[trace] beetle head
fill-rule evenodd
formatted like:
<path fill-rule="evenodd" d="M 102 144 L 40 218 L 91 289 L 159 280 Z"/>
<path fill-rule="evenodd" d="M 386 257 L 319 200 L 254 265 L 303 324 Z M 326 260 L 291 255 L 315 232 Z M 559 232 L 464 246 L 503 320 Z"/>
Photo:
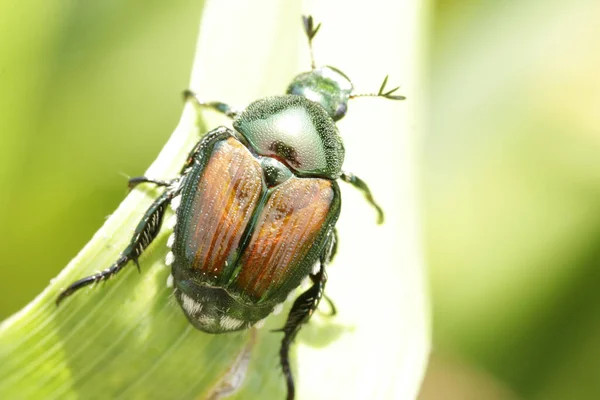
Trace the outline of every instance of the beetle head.
<path fill-rule="evenodd" d="M 287 90 L 287 94 L 298 95 L 302 96 L 321 105 L 335 122 L 339 120 L 347 113 L 347 104 L 352 92 L 353 86 L 349 78 L 343 73 L 334 67 L 328 66 L 323 66 L 301 74 L 295 77 Z"/>

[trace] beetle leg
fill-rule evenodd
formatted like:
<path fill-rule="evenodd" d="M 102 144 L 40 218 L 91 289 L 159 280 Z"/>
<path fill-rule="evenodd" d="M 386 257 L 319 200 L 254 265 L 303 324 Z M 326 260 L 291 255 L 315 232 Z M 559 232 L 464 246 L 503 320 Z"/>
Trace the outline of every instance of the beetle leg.
<path fill-rule="evenodd" d="M 339 236 L 338 235 L 337 228 L 334 227 L 331 232 L 332 236 L 330 239 L 331 246 L 329 255 L 326 262 L 328 265 L 330 261 L 331 262 L 337 253 L 338 247 Z"/>
<path fill-rule="evenodd" d="M 88 285 L 98 282 L 106 280 L 116 274 L 126 266 L 129 261 L 134 261 L 139 270 L 138 259 L 144 251 L 157 235 L 160 229 L 163 218 L 170 202 L 178 192 L 177 190 L 171 190 L 164 193 L 157 199 L 153 203 L 144 215 L 135 230 L 130 243 L 115 263 L 108 268 L 95 274 L 76 281 L 60 293 L 56 300 L 57 305 L 63 300 L 78 290 Z"/>
<path fill-rule="evenodd" d="M 377 203 L 374 199 L 370 190 L 367 184 L 362 180 L 352 173 L 348 172 L 342 172 L 340 178 L 345 182 L 350 184 L 357 189 L 362 192 L 362 193 L 369 204 L 374 207 L 377 213 L 377 224 L 382 224 L 384 221 L 384 213 L 381 207 Z"/>
<path fill-rule="evenodd" d="M 180 172 L 180 176 L 174 179 L 164 180 L 156 179 L 143 176 L 133 177 L 128 180 L 128 187 L 130 190 L 142 183 L 152 183 L 161 187 L 167 187 L 176 184 L 181 175 L 185 175 L 186 171 L 191 167 L 198 152 L 202 149 L 206 142 L 208 142 L 216 135 L 222 134 L 228 130 L 224 127 L 219 127 L 208 134 L 194 146 L 194 148 L 190 151 L 186 160 Z"/>
<path fill-rule="evenodd" d="M 329 246 L 329 253 L 325 259 L 325 264 L 328 265 L 335 256 L 337 252 L 338 246 L 338 235 L 337 230 L 334 226 L 330 234 L 329 243 L 327 246 Z M 337 309 L 334 303 L 330 297 L 323 293 L 323 298 L 327 303 L 329 308 L 329 312 L 323 312 L 319 310 L 321 314 L 331 318 L 337 314 Z"/>
<path fill-rule="evenodd" d="M 323 294 L 323 298 L 327 303 L 329 308 L 328 312 L 324 312 L 321 310 L 319 310 L 320 314 L 325 316 L 328 317 L 334 317 L 337 313 L 337 309 L 330 297 L 325 294 Z"/>
<path fill-rule="evenodd" d="M 295 396 L 295 387 L 289 360 L 289 350 L 292 343 L 303 324 L 307 322 L 317 308 L 322 297 L 327 277 L 324 264 L 322 261 L 318 273 L 309 275 L 314 284 L 296 299 L 289 313 L 285 326 L 280 330 L 284 332 L 284 337 L 281 343 L 280 354 L 280 362 L 286 381 L 288 391 L 287 400 L 293 400 Z"/>
<path fill-rule="evenodd" d="M 130 190 L 134 188 L 139 184 L 144 183 L 152 183 L 158 186 L 169 186 L 174 183 L 175 180 L 159 180 L 142 176 L 138 176 L 140 177 L 134 177 L 129 179 L 128 182 L 128 187 Z"/>
<path fill-rule="evenodd" d="M 184 101 L 192 101 L 197 107 L 204 108 L 209 108 L 222 114 L 232 119 L 236 118 L 241 112 L 241 111 L 235 109 L 228 105 L 228 104 L 216 101 L 210 102 L 206 102 L 201 100 L 196 93 L 188 89 L 183 92 Z"/>

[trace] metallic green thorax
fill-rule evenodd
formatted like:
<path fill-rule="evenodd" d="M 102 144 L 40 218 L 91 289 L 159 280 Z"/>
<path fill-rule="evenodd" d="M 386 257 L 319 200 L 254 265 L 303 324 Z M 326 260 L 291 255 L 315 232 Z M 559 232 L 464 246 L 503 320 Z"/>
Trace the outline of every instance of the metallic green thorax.
<path fill-rule="evenodd" d="M 353 86 L 349 78 L 336 68 L 328 66 L 324 66 L 299 75 L 294 79 L 287 89 L 287 93 L 302 96 L 321 105 L 334 121 L 338 121 L 346 114 L 348 101 L 353 90 Z"/>
<path fill-rule="evenodd" d="M 340 175 L 345 153 L 342 141 L 334 122 L 321 105 L 298 95 L 279 96 L 263 98 L 250 104 L 247 108 L 233 123 L 234 128 L 243 135 L 253 149 L 260 155 L 273 157 L 286 164 L 300 176 L 311 176 L 335 179 Z"/>

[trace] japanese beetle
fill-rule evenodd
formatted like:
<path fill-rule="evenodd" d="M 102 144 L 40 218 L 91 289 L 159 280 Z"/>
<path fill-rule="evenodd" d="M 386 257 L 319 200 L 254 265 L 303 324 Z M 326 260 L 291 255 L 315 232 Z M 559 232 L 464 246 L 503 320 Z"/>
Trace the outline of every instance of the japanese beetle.
<path fill-rule="evenodd" d="M 312 17 L 303 17 L 304 28 L 311 51 L 312 69 L 295 77 L 284 95 L 258 99 L 239 112 L 222 102 L 203 102 L 191 90 L 184 93 L 186 100 L 194 102 L 198 108 L 210 108 L 231 118 L 233 129 L 222 126 L 207 133 L 190 152 L 179 176 L 165 181 L 142 176 L 129 179 L 130 189 L 141 183 L 150 183 L 167 188 L 150 206 L 135 229 L 133 237 L 116 262 L 109 268 L 75 282 L 58 295 L 57 304 L 78 290 L 90 284 L 109 279 L 132 261 L 139 267 L 138 259 L 160 231 L 163 219 L 169 205 L 175 212 L 166 263 L 170 267 L 174 293 L 187 318 L 197 329 L 209 333 L 224 333 L 261 326 L 266 317 L 281 310 L 283 301 L 295 294 L 302 281 L 308 277 L 312 285 L 295 299 L 284 326 L 280 331 L 284 333 L 280 350 L 280 361 L 287 385 L 288 399 L 294 399 L 295 391 L 289 361 L 289 348 L 303 324 L 307 322 L 319 305 L 327 279 L 325 268 L 335 255 L 337 240 L 335 225 L 340 214 L 341 202 L 338 178 L 360 190 L 377 212 L 377 223 L 383 223 L 383 212 L 372 196 L 366 183 L 351 173 L 341 171 L 345 152 L 336 124 L 346 113 L 349 98 L 372 96 L 401 101 L 405 97 L 393 94 L 398 88 L 386 91 L 387 76 L 376 94 L 354 94 L 350 79 L 335 67 L 326 66 L 317 68 L 312 57 L 312 41 L 321 25 L 314 26 Z"/>

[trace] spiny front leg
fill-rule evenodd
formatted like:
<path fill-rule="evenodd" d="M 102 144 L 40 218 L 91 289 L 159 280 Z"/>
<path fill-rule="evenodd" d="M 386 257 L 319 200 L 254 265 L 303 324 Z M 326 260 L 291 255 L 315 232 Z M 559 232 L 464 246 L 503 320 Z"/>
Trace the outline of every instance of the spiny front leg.
<path fill-rule="evenodd" d="M 56 300 L 57 306 L 67 297 L 71 295 L 78 290 L 93 283 L 100 282 L 108 279 L 119 272 L 127 265 L 129 261 L 134 261 L 139 269 L 138 259 L 145 250 L 159 233 L 163 218 L 170 202 L 178 192 L 174 190 L 165 192 L 157 199 L 154 202 L 146 212 L 136 228 L 130 243 L 122 253 L 118 260 L 110 267 L 93 275 L 81 279 L 73 283 L 67 288 L 60 293 Z"/>

